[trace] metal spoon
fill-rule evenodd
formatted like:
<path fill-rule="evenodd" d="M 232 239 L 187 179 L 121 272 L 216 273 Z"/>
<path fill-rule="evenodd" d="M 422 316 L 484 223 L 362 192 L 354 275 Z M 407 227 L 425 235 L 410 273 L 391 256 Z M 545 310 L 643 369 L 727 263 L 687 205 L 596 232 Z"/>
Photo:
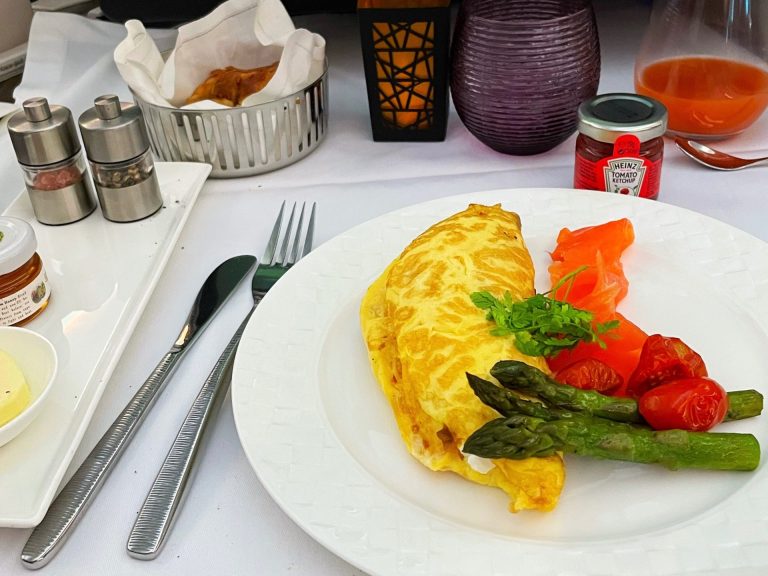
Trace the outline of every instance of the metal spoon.
<path fill-rule="evenodd" d="M 749 159 L 739 158 L 720 151 L 715 150 L 705 145 L 695 141 L 679 137 L 675 137 L 675 143 L 682 152 L 696 161 L 708 167 L 719 170 L 730 171 L 742 169 L 752 165 L 764 163 L 768 162 L 768 157 Z"/>

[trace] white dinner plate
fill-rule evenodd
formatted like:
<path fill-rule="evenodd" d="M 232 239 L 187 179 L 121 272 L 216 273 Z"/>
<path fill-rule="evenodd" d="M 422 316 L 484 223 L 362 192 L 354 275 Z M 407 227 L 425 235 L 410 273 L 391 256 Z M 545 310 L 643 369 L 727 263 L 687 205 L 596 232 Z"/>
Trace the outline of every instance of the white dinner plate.
<path fill-rule="evenodd" d="M 98 209 L 84 220 L 64 226 L 47 226 L 36 222 L 27 193 L 21 193 L 4 214 L 28 220 L 35 230 L 38 241 L 38 251 L 44 263 L 51 288 L 51 299 L 47 309 L 24 327 L 46 336 L 53 343 L 58 355 L 58 373 L 41 413 L 22 433 L 0 449 L 0 527 L 33 527 L 42 519 L 80 442 L 103 391 L 156 285 L 210 170 L 209 165 L 192 163 L 156 163 L 156 170 L 164 202 L 163 208 L 148 218 L 132 223 L 116 223 L 105 220 Z"/>
<path fill-rule="evenodd" d="M 508 513 L 506 495 L 499 490 L 472 484 L 454 474 L 431 472 L 406 453 L 388 403 L 372 375 L 359 327 L 358 308 L 366 288 L 415 236 L 431 225 L 472 203 L 498 203 L 521 214 L 524 234 L 537 270 L 537 289 L 549 289 L 546 270 L 558 230 L 592 225 L 625 216 L 633 222 L 637 239 L 622 258 L 631 287 L 619 310 L 646 330 L 681 337 L 704 357 L 711 375 L 728 389 L 768 388 L 768 244 L 704 215 L 657 202 L 602 193 L 555 189 L 517 189 L 454 196 L 402 209 L 360 225 L 324 244 L 295 266 L 265 298 L 247 327 L 236 356 L 232 395 L 236 424 L 243 447 L 260 480 L 284 511 L 321 544 L 364 571 L 377 576 L 457 575 L 589 576 L 694 574 L 764 574 L 768 563 L 768 486 L 764 463 L 755 472 L 669 471 L 661 467 L 566 456 L 567 479 L 559 504 L 553 512 Z M 768 416 L 720 425 L 719 430 L 751 432 L 768 447 Z"/>

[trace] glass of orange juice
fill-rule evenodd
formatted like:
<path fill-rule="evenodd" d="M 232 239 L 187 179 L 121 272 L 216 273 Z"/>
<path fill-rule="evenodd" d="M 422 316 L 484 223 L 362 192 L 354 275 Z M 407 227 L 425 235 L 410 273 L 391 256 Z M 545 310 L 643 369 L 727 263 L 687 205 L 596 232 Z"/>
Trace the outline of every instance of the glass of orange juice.
<path fill-rule="evenodd" d="M 768 0 L 656 0 L 650 23 L 637 57 L 635 68 L 635 88 L 638 93 L 658 99 L 667 106 L 669 114 L 668 130 L 671 134 L 700 139 L 721 139 L 740 133 L 754 123 L 768 107 Z"/>

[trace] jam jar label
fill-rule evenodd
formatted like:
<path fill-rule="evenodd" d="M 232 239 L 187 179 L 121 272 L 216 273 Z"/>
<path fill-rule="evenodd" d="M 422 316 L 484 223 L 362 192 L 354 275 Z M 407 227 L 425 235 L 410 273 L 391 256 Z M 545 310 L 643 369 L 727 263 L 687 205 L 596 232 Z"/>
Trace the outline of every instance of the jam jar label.
<path fill-rule="evenodd" d="M 48 300 L 50 296 L 50 292 L 47 275 L 43 269 L 38 276 L 26 287 L 11 295 L 0 299 L 0 325 L 6 326 L 15 324 L 29 317 L 42 307 Z"/>
<path fill-rule="evenodd" d="M 646 198 L 657 198 L 659 189 L 661 161 L 652 162 L 640 155 L 641 143 L 636 136 L 629 134 L 621 135 L 615 142 L 612 155 L 593 162 L 577 154 L 575 170 L 575 187 L 588 189 L 599 190 L 626 195 L 639 196 Z"/>

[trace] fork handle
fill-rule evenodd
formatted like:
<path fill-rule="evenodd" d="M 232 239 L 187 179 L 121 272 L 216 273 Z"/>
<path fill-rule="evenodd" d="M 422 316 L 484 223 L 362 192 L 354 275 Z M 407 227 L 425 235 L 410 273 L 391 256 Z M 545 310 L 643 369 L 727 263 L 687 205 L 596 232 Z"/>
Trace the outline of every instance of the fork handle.
<path fill-rule="evenodd" d="M 256 306 L 254 305 L 223 351 L 194 401 L 148 493 L 128 538 L 127 553 L 134 558 L 148 560 L 154 559 L 159 553 L 169 532 L 189 482 L 198 451 L 203 441 L 207 426 L 220 405 L 230 383 L 236 350 L 242 335 Z"/>

